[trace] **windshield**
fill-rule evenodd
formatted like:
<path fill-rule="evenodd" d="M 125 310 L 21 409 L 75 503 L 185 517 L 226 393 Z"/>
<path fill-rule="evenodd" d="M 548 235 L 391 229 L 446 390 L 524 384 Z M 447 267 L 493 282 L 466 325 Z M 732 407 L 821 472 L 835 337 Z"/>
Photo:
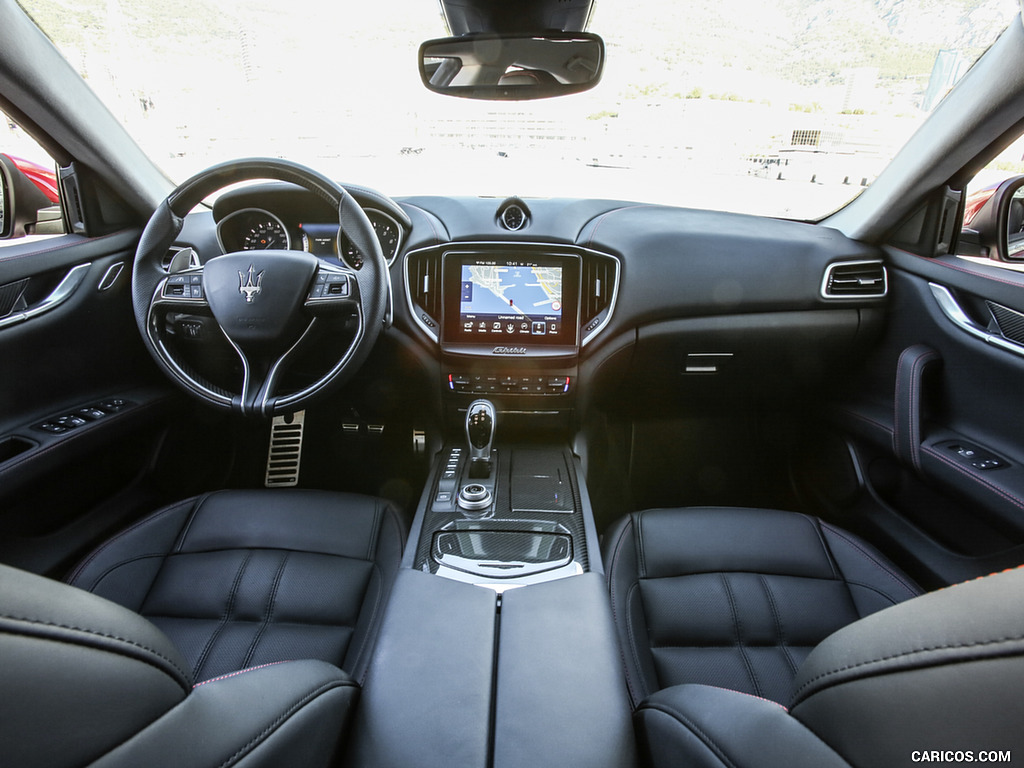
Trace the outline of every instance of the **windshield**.
<path fill-rule="evenodd" d="M 437 95 L 422 87 L 416 65 L 420 42 L 448 34 L 436 0 L 404 0 L 357 4 L 288 0 L 24 0 L 22 4 L 153 160 L 176 182 L 215 162 L 246 156 L 274 156 L 305 163 L 342 182 L 361 183 L 392 195 L 433 194 L 603 197 L 817 220 L 846 203 L 874 179 L 934 106 L 1005 27 L 1018 8 L 1013 0 L 863 0 L 786 0 L 670 2 L 663 0 L 598 0 L 588 28 L 607 42 L 606 66 L 601 84 L 582 94 L 531 102 L 482 102 Z"/>

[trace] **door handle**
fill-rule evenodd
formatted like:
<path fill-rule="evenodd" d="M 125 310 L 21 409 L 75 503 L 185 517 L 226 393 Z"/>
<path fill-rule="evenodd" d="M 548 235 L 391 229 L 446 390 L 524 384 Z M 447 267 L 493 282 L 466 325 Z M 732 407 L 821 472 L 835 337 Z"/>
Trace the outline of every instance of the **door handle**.
<path fill-rule="evenodd" d="M 23 309 L 15 311 L 0 320 L 0 329 L 15 325 L 39 316 L 53 310 L 71 298 L 84 279 L 91 266 L 91 262 L 75 266 L 69 270 L 50 294 L 38 302 Z"/>

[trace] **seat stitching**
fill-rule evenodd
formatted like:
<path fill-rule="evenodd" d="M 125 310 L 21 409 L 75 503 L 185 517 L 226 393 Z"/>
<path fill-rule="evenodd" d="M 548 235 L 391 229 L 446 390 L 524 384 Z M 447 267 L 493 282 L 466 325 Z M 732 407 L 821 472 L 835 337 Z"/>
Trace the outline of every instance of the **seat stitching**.
<path fill-rule="evenodd" d="M 639 703 L 644 697 L 637 697 L 634 688 L 634 683 L 621 637 L 619 611 L 618 589 L 615 585 L 613 574 L 618 570 L 618 564 L 621 554 L 624 550 L 623 541 L 632 530 L 633 526 L 633 521 L 631 516 L 620 530 L 612 549 L 612 555 L 610 567 L 606 575 L 609 589 L 610 604 L 613 618 L 613 622 L 619 635 L 618 645 L 620 658 L 622 662 L 626 680 L 634 705 Z M 639 662 L 634 645 L 629 609 L 629 592 L 627 592 L 627 602 L 625 613 L 626 634 L 639 674 Z M 638 586 L 634 581 L 630 591 Z"/>
<path fill-rule="evenodd" d="M 187 532 L 191 526 L 198 513 L 199 509 L 210 495 L 206 494 L 193 503 L 192 511 L 187 518 L 179 533 L 178 539 L 171 551 L 163 553 L 160 564 L 139 603 L 141 614 L 150 596 L 153 589 L 163 573 L 171 552 L 179 552 Z"/>
<path fill-rule="evenodd" d="M 798 667 L 789 650 L 785 633 L 775 599 L 766 578 L 764 574 L 759 574 L 759 580 L 765 592 L 776 626 L 779 639 L 778 646 L 781 650 L 793 674 L 795 675 Z"/>
<path fill-rule="evenodd" d="M 188 534 L 201 509 L 205 503 L 213 494 L 204 494 L 194 504 L 193 509 L 181 531 L 173 549 L 174 552 L 181 552 Z"/>
<path fill-rule="evenodd" d="M 234 608 L 234 604 L 243 574 L 253 554 L 252 550 L 248 551 L 236 574 L 220 623 L 211 635 L 198 660 L 195 667 L 196 678 L 200 676 L 200 672 L 220 635 L 228 623 Z"/>
<path fill-rule="evenodd" d="M 379 498 L 374 501 L 374 511 L 370 537 L 367 546 L 366 560 L 374 560 L 378 543 L 382 517 L 381 503 Z"/>
<path fill-rule="evenodd" d="M 645 680 L 636 642 L 630 607 L 640 587 L 639 582 L 634 582 L 630 587 L 627 593 L 626 615 L 627 633 L 636 671 L 636 681 L 632 680 L 627 668 L 627 681 L 631 694 L 634 694 L 634 681 L 639 687 L 638 695 L 634 697 L 634 704 L 639 704 L 649 693 Z M 642 603 L 642 593 L 640 597 Z"/>
<path fill-rule="evenodd" d="M 371 584 L 374 572 L 379 576 L 379 584 L 374 597 L 374 602 L 367 628 L 360 641 L 360 646 L 354 657 L 353 669 L 358 668 L 362 663 L 362 657 L 371 634 L 376 635 L 377 616 L 381 608 L 384 587 L 382 570 L 376 562 L 371 562 Z M 363 670 L 359 684 L 365 683 L 368 668 Z M 356 628 L 354 625 L 352 629 L 354 634 Z M 358 625 L 358 616 L 355 624 Z"/>
<path fill-rule="evenodd" d="M 645 705 L 645 709 L 649 709 L 663 713 L 675 719 L 697 736 L 708 750 L 714 753 L 721 763 L 732 768 L 737 768 L 736 764 L 732 762 L 716 741 L 689 718 L 674 708 L 661 703 Z"/>
<path fill-rule="evenodd" d="M 352 682 L 332 681 L 319 686 L 301 699 L 228 758 L 220 764 L 219 768 L 226 768 L 232 765 L 251 751 L 253 747 L 263 740 L 293 715 L 323 693 L 336 688 L 353 687 Z"/>
<path fill-rule="evenodd" d="M 208 684 L 219 682 L 223 680 L 239 676 L 251 672 L 283 664 L 292 663 L 288 660 L 267 663 L 253 667 L 249 667 L 213 678 L 199 682 L 193 685 L 193 690 Z"/>
<path fill-rule="evenodd" d="M 154 520 L 179 510 L 187 500 L 172 504 L 157 512 L 135 523 L 111 538 L 92 552 L 67 578 L 67 583 L 74 583 L 94 560 L 102 553 L 121 539 L 129 535 L 134 531 Z"/>
<path fill-rule="evenodd" d="M 242 662 L 242 668 L 249 666 L 261 639 L 269 625 L 273 620 L 273 616 L 276 605 L 276 599 L 280 584 L 291 553 L 286 551 L 278 568 L 271 586 L 265 616 Z"/>
<path fill-rule="evenodd" d="M 0 618 L 21 622 L 29 624 L 85 633 L 91 635 L 124 643 L 148 652 L 167 663 L 186 681 L 190 681 L 193 677 L 186 672 L 173 660 L 155 649 L 131 639 L 85 627 L 81 627 L 3 613 L 0 613 Z M 68 641 L 50 638 L 62 642 Z"/>
<path fill-rule="evenodd" d="M 725 574 L 720 574 L 722 582 L 728 598 L 733 621 L 733 625 L 736 631 L 737 646 L 755 691 L 758 696 L 762 695 L 762 691 L 747 653 L 744 644 L 742 637 L 742 626 L 736 606 L 733 594 L 727 578 Z"/>
<path fill-rule="evenodd" d="M 828 545 L 822 533 L 820 520 L 806 515 L 800 515 L 812 528 L 822 548 L 822 550 L 830 566 L 834 580 L 842 580 L 841 572 Z"/>
<path fill-rule="evenodd" d="M 965 650 L 985 647 L 1024 640 L 1024 634 L 1020 634 L 987 640 L 964 643 L 950 643 L 916 648 L 885 656 L 868 659 L 857 663 L 834 668 L 821 673 L 807 680 L 799 687 L 794 696 L 794 702 L 798 701 L 805 689 L 816 682 L 841 673 L 884 662 L 892 661 L 922 653 L 949 650 Z M 976 661 L 981 659 L 972 659 Z"/>
<path fill-rule="evenodd" d="M 647 568 L 644 548 L 643 519 L 643 512 L 638 512 L 632 516 L 635 521 L 635 545 L 637 554 L 638 566 L 638 578 L 642 579 L 647 577 Z"/>
<path fill-rule="evenodd" d="M 401 523 L 391 504 L 385 504 L 384 510 L 378 521 L 379 528 L 377 532 L 378 545 L 374 547 L 375 557 L 370 560 L 371 572 L 371 583 L 374 573 L 379 577 L 379 586 L 376 591 L 373 608 L 367 626 L 367 630 L 361 639 L 359 648 L 354 657 L 353 669 L 357 669 L 362 663 L 362 656 L 366 651 L 367 643 L 371 641 L 371 636 L 376 638 L 378 628 L 378 616 L 382 609 L 382 603 L 386 587 L 384 573 L 376 559 L 377 550 L 380 540 L 384 522 L 388 522 L 395 527 L 395 532 L 399 541 L 403 540 Z M 362 670 L 360 684 L 364 683 L 369 670 L 368 666 Z M 400 544 L 400 549 L 404 548 Z"/>
<path fill-rule="evenodd" d="M 893 605 L 898 604 L 903 601 L 892 596 L 872 585 L 862 582 L 850 580 L 846 580 L 849 586 L 856 586 L 870 591 L 875 593 L 888 601 Z"/>
<path fill-rule="evenodd" d="M 735 643 L 720 643 L 709 642 L 705 643 L 688 643 L 684 644 L 678 643 L 663 643 L 651 646 L 657 650 L 692 649 L 732 649 L 737 647 Z M 744 647 L 751 648 L 773 648 L 778 646 L 773 642 L 747 642 Z M 793 648 L 801 648 L 812 649 L 817 647 L 818 643 L 804 645 L 792 645 Z"/>
<path fill-rule="evenodd" d="M 911 596 L 915 596 L 919 593 L 912 585 L 905 581 L 902 577 L 876 558 L 873 554 L 841 530 L 822 522 L 821 525 L 839 538 L 846 542 L 855 549 L 869 561 L 879 570 L 905 589 L 909 592 Z"/>

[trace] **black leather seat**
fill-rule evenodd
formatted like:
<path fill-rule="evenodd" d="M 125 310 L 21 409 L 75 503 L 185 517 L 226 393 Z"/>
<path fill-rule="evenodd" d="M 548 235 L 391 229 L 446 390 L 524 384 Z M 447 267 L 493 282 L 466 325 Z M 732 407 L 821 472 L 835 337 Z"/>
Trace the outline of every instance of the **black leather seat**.
<path fill-rule="evenodd" d="M 1024 677 L 1024 570 L 1020 568 L 924 595 L 866 617 L 836 632 L 816 647 L 798 671 L 789 708 L 733 691 L 701 685 L 677 685 L 654 694 L 636 710 L 635 720 L 641 753 L 652 768 L 686 765 L 698 768 L 837 768 L 934 764 L 1008 763 L 1024 750 L 1024 706 L 1019 687 Z"/>
<path fill-rule="evenodd" d="M 319 659 L 340 667 L 361 683 L 382 613 L 401 559 L 406 533 L 404 521 L 386 501 L 361 495 L 282 489 L 267 491 L 228 491 L 208 494 L 174 504 L 146 518 L 100 547 L 73 572 L 69 583 L 122 605 L 148 619 L 168 636 L 184 658 L 191 676 L 200 681 L 245 668 L 292 659 Z"/>
<path fill-rule="evenodd" d="M 780 702 L 789 701 L 797 670 L 818 643 L 840 628 L 874 612 L 920 594 L 918 588 L 881 554 L 853 535 L 805 515 L 774 510 L 734 508 L 652 509 L 627 516 L 605 534 L 605 559 L 613 610 L 634 708 L 656 690 L 684 683 L 703 684 L 742 692 Z"/>
<path fill-rule="evenodd" d="M 317 768 L 331 764 L 359 689 L 349 675 L 322 661 L 286 662 L 228 675 L 195 685 L 186 661 L 166 636 L 143 618 L 119 605 L 55 581 L 0 565 L 0 765 L 22 768 L 70 768 L 89 764 L 97 768 L 161 767 L 224 768 L 232 765 Z"/>

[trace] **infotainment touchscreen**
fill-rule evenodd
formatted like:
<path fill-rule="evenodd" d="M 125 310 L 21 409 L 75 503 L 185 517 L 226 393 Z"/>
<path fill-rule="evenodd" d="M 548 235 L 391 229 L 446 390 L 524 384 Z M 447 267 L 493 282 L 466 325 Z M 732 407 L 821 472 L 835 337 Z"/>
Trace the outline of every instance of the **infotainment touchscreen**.
<path fill-rule="evenodd" d="M 460 321 L 463 331 L 469 334 L 528 336 L 558 335 L 562 326 L 563 269 L 559 266 L 541 266 L 531 262 L 513 263 L 507 264 L 461 264 L 460 299 Z"/>
<path fill-rule="evenodd" d="M 471 344 L 499 344 L 529 347 L 533 346 L 572 345 L 576 343 L 578 262 L 576 258 L 553 255 L 521 256 L 506 255 L 460 254 L 450 263 L 446 263 L 448 278 L 446 294 L 446 340 Z M 453 299 L 453 292 L 457 292 L 457 304 Z"/>

